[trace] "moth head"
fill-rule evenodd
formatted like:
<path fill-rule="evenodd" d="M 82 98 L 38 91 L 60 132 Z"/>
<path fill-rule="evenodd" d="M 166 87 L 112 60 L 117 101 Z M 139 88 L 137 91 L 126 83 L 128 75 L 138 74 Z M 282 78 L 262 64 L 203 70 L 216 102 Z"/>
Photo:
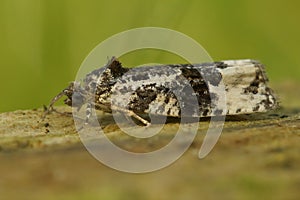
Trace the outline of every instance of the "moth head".
<path fill-rule="evenodd" d="M 84 104 L 85 100 L 85 93 L 80 84 L 81 83 L 75 82 L 71 82 L 68 87 L 63 90 L 64 95 L 68 98 L 64 100 L 65 104 L 66 104 L 73 107 L 77 107 L 79 108 Z"/>
<path fill-rule="evenodd" d="M 46 112 L 47 111 L 44 116 L 52 110 L 54 110 L 53 107 L 54 104 L 60 99 L 64 96 L 68 97 L 64 100 L 65 104 L 69 105 L 70 106 L 76 107 L 79 109 L 81 108 L 84 103 L 86 98 L 85 91 L 81 88 L 80 83 L 76 82 L 71 82 L 67 88 L 66 88 L 54 97 L 51 101 L 49 106 L 47 107 L 46 108 Z"/>

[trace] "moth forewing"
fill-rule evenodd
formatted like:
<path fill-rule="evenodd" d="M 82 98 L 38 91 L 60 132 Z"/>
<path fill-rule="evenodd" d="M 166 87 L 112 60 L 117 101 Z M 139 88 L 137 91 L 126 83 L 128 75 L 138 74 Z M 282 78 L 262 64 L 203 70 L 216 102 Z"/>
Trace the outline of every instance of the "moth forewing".
<path fill-rule="evenodd" d="M 277 107 L 277 100 L 272 91 L 267 85 L 268 81 L 264 67 L 260 62 L 253 60 L 230 60 L 212 63 L 194 64 L 177 64 L 150 66 L 145 66 L 134 68 L 124 68 L 116 58 L 112 58 L 104 68 L 100 68 L 93 71 L 87 75 L 82 86 L 74 87 L 68 87 L 65 93 L 60 93 L 59 98 L 64 94 L 67 96 L 66 104 L 72 106 L 72 93 L 79 92 L 81 100 L 93 99 L 92 106 L 87 106 L 89 109 L 94 107 L 105 112 L 117 111 L 133 117 L 145 124 L 150 125 L 147 121 L 141 118 L 138 114 L 152 114 L 177 117 L 182 117 L 183 113 L 192 117 L 202 117 L 220 115 L 228 115 L 247 114 L 257 112 L 265 112 Z M 224 86 L 224 94 L 226 97 L 226 108 L 213 113 L 214 100 L 220 98 L 221 92 L 219 92 L 221 81 Z M 194 91 L 190 94 L 184 89 L 187 85 Z M 189 101 L 188 98 L 196 98 L 196 102 Z M 87 109 L 87 122 L 91 112 Z M 56 100 L 51 102 L 51 108 Z M 181 112 L 187 108 L 188 112 Z M 76 101 L 81 104 L 88 103 Z M 179 102 L 184 99 L 185 103 Z M 82 105 L 76 105 L 80 108 Z"/>

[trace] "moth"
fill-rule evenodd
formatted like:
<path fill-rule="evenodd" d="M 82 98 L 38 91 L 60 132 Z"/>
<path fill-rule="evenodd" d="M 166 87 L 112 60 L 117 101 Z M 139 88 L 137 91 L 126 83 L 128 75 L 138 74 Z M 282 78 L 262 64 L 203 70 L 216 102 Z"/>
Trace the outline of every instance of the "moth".
<path fill-rule="evenodd" d="M 92 107 L 107 112 L 118 111 L 135 118 L 147 126 L 151 123 L 142 117 L 143 114 L 150 114 L 175 117 L 182 117 L 183 114 L 189 117 L 205 117 L 223 115 L 232 115 L 249 114 L 257 112 L 266 112 L 278 107 L 278 101 L 272 89 L 268 87 L 268 78 L 267 78 L 264 65 L 258 61 L 249 59 L 239 60 L 229 60 L 216 62 L 197 64 L 175 64 L 151 66 L 145 66 L 133 68 L 126 68 L 114 57 L 103 67 L 95 70 L 86 75 L 82 83 L 74 81 L 51 100 L 48 111 L 54 110 L 53 106 L 61 97 L 66 96 L 65 103 L 80 110 L 83 105 L 87 103 L 86 110 L 86 120 L 87 124 L 91 114 Z M 217 88 L 222 83 L 224 86 L 226 97 L 226 109 L 212 109 L 215 104 L 214 100 L 220 98 L 219 92 L 211 92 L 210 88 Z M 193 106 L 189 100 L 191 96 L 195 99 L 197 106 Z M 187 83 L 190 87 L 192 92 L 187 92 Z M 188 112 L 182 113 L 183 108 L 187 108 Z M 181 99 L 186 101 L 180 104 Z M 119 98 L 113 98 L 115 94 Z"/>

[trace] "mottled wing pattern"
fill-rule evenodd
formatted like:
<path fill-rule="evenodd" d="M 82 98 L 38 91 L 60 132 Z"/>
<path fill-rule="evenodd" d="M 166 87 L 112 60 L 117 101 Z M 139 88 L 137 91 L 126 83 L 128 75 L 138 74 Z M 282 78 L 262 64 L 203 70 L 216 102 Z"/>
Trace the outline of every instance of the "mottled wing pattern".
<path fill-rule="evenodd" d="M 267 86 L 268 80 L 265 72 L 265 68 L 260 62 L 253 60 L 233 60 L 229 61 L 222 61 L 229 66 L 220 70 L 222 74 L 224 85 L 225 83 L 226 92 L 228 115 L 243 114 L 251 113 L 256 112 L 265 112 L 274 109 L 278 107 L 278 103 L 275 96 L 273 91 Z"/>
<path fill-rule="evenodd" d="M 139 67 L 130 70 L 118 79 L 116 83 L 112 88 L 112 97 L 114 105 L 128 109 L 138 113 L 146 113 L 169 116 L 180 117 L 183 113 L 181 107 L 185 107 L 184 115 L 199 117 L 222 115 L 228 114 L 229 115 L 244 114 L 256 112 L 263 112 L 277 107 L 276 99 L 271 89 L 267 85 L 268 80 L 265 74 L 264 66 L 258 62 L 253 60 L 236 60 L 234 61 L 225 61 L 212 63 L 194 64 L 150 66 Z M 227 111 L 216 109 L 213 114 L 212 109 L 216 105 L 215 102 L 220 98 L 217 93 L 208 90 L 212 88 L 218 87 L 221 82 L 224 85 L 227 102 Z M 196 99 L 198 104 L 198 110 L 195 110 L 195 105 L 194 99 Z M 189 85 L 193 89 L 193 93 L 188 89 Z"/>

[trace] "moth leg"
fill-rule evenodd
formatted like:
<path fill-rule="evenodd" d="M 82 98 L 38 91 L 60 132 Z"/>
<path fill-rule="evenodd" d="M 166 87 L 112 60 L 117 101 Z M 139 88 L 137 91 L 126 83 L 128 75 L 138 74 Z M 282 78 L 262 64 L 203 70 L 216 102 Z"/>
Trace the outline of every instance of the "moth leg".
<path fill-rule="evenodd" d="M 131 110 L 130 110 L 123 108 L 112 105 L 111 108 L 113 110 L 124 113 L 125 114 L 128 116 L 133 117 L 142 123 L 147 126 L 149 126 L 152 124 L 135 113 Z"/>

